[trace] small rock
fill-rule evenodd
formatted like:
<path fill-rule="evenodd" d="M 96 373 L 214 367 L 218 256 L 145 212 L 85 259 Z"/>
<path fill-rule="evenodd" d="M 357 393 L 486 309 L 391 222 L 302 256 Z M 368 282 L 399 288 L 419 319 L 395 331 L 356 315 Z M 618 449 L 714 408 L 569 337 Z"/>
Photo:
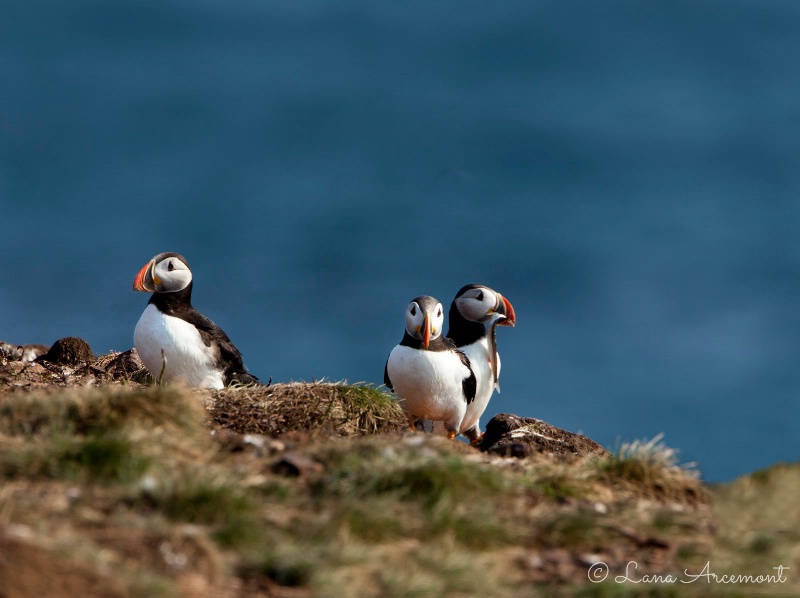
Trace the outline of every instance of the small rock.
<path fill-rule="evenodd" d="M 54 364 L 76 366 L 85 364 L 93 360 L 94 358 L 91 348 L 85 340 L 75 337 L 65 337 L 57 340 L 47 352 L 36 358 L 36 361 L 47 361 Z"/>
<path fill-rule="evenodd" d="M 152 495 L 159 488 L 159 483 L 153 475 L 147 474 L 139 480 L 139 487 L 140 491 L 146 495 Z"/>
<path fill-rule="evenodd" d="M 253 446 L 257 448 L 263 448 L 266 443 L 266 437 L 262 435 L 248 434 L 242 435 L 242 441 L 245 446 Z"/>

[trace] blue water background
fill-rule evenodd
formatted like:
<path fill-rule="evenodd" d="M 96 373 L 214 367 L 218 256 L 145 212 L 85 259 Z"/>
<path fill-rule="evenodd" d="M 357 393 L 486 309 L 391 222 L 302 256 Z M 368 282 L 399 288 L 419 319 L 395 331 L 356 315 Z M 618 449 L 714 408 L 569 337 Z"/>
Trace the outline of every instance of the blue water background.
<path fill-rule="evenodd" d="M 786 0 L 411 2 L 285 2 L 201 0 L 1 1 L 0 11 L 0 340 L 50 343 L 61 336 L 83 336 L 97 352 L 128 349 L 147 296 L 130 290 L 135 273 L 161 250 L 183 252 L 195 272 L 195 305 L 227 330 L 255 374 L 278 381 L 318 379 L 381 382 L 386 356 L 402 335 L 405 304 L 418 294 L 433 294 L 447 306 L 460 286 L 478 281 L 501 291 L 517 309 L 518 327 L 497 333 L 503 362 L 502 389 L 486 413 L 513 412 L 586 434 L 607 446 L 661 434 L 710 480 L 725 480 L 781 460 L 800 459 L 800 4 Z"/>

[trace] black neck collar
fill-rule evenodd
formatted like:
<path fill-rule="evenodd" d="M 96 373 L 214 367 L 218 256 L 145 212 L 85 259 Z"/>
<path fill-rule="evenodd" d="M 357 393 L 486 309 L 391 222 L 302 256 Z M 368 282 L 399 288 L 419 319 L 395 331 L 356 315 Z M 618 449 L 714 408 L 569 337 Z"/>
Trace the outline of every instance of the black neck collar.
<path fill-rule="evenodd" d="M 440 336 L 430 340 L 429 345 L 427 350 L 432 351 L 445 351 L 450 350 L 455 347 L 444 336 Z M 423 341 L 420 340 L 413 337 L 406 331 L 400 343 L 401 346 L 409 347 L 414 349 L 425 350 Z"/>
<path fill-rule="evenodd" d="M 172 315 L 177 312 L 184 312 L 192 309 L 191 299 L 192 287 L 192 281 L 184 289 L 174 292 L 153 293 L 148 303 L 154 305 L 163 313 Z"/>
<path fill-rule="evenodd" d="M 486 336 L 486 330 L 484 324 L 468 320 L 462 315 L 453 300 L 450 308 L 448 317 L 449 329 L 446 336 L 452 340 L 457 347 L 462 347 L 472 344 L 477 341 Z"/>

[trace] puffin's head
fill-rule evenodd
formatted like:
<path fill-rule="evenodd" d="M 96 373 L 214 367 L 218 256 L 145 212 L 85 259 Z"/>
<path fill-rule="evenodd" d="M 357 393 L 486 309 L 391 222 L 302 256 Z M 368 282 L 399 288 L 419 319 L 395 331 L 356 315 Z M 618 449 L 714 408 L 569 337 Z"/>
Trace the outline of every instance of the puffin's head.
<path fill-rule="evenodd" d="M 467 320 L 475 322 L 484 323 L 497 316 L 500 320 L 497 325 L 514 326 L 516 322 L 515 312 L 510 302 L 499 293 L 486 286 L 477 284 L 470 284 L 459 290 L 453 302 L 461 315 Z"/>
<path fill-rule="evenodd" d="M 431 296 L 421 296 L 414 299 L 409 303 L 405 316 L 405 322 L 406 332 L 415 339 L 422 341 L 425 349 L 429 347 L 430 341 L 441 336 L 444 318 L 442 304 Z"/>
<path fill-rule="evenodd" d="M 180 254 L 172 252 L 165 252 L 157 255 L 141 268 L 133 284 L 133 289 L 137 291 L 161 293 L 177 292 L 186 288 L 192 282 L 192 273 L 185 259 Z"/>

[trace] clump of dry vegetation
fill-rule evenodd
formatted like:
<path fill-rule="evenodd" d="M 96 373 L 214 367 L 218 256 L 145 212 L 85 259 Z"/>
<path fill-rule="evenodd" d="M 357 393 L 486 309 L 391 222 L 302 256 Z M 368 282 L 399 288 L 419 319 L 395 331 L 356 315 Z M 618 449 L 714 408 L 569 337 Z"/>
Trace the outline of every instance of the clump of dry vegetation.
<path fill-rule="evenodd" d="M 753 477 L 750 485 L 710 488 L 678 462 L 674 452 L 657 439 L 622 446 L 615 454 L 594 451 L 568 458 L 539 452 L 521 459 L 480 452 L 466 444 L 406 430 L 405 418 L 391 395 L 365 384 L 297 383 L 203 391 L 143 384 L 99 366 L 91 384 L 82 373 L 80 387 L 31 387 L 0 366 L 0 555 L 0 587 L 5 598 L 35 595 L 172 596 L 448 596 L 631 595 L 640 588 L 611 581 L 636 559 L 639 573 L 677 573 L 718 556 L 721 564 L 737 565 L 735 545 L 744 540 L 752 551 L 764 549 L 777 558 L 798 559 L 787 538 L 796 538 L 800 525 L 796 518 L 762 536 L 746 537 L 724 529 L 747 493 L 759 497 L 759 508 L 774 508 L 756 490 L 780 496 L 780 482 L 787 474 L 798 478 L 797 467 Z M 609 565 L 612 574 L 605 583 L 591 584 L 587 572 L 599 560 Z M 681 591 L 709 590 L 684 585 Z M 51 579 L 59 577 L 57 594 Z"/>
<path fill-rule="evenodd" d="M 678 451 L 663 444 L 663 433 L 649 440 L 638 440 L 628 443 L 623 443 L 615 455 L 600 462 L 600 472 L 608 481 L 617 480 L 628 483 L 640 493 L 643 498 L 695 502 L 707 502 L 708 494 L 704 486 L 699 483 L 699 474 L 693 463 L 680 464 L 678 460 Z"/>
<path fill-rule="evenodd" d="M 314 436 L 319 434 L 345 436 L 398 432 L 407 428 L 406 419 L 400 406 L 391 396 L 367 384 L 348 384 L 295 382 L 287 384 L 234 387 L 212 392 L 209 404 L 209 412 L 214 422 L 223 429 L 231 429 L 240 433 L 263 434 L 275 437 L 296 431 L 307 432 Z"/>

